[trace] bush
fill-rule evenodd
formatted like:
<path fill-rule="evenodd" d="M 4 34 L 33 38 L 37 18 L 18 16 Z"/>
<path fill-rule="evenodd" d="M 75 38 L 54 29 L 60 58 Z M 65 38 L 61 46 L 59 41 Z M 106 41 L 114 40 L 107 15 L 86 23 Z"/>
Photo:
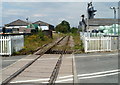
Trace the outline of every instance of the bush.
<path fill-rule="evenodd" d="M 45 36 L 43 32 L 41 31 L 43 30 L 39 30 L 38 32 L 38 36 L 40 40 L 44 41 L 45 40 Z"/>
<path fill-rule="evenodd" d="M 70 26 L 69 22 L 68 22 L 64 20 L 62 22 L 55 27 L 56 32 L 66 33 L 70 32 Z"/>
<path fill-rule="evenodd" d="M 78 28 L 74 27 L 71 28 L 71 33 L 77 33 L 78 32 Z"/>

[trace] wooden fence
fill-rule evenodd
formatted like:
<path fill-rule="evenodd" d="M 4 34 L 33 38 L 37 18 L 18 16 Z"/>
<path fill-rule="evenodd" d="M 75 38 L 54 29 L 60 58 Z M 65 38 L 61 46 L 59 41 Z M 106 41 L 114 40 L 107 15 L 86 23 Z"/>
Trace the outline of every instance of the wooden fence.
<path fill-rule="evenodd" d="M 21 50 L 24 46 L 24 36 L 23 35 L 19 35 L 9 36 L 0 35 L 0 55 L 12 55 L 13 52 L 16 52 Z"/>
<path fill-rule="evenodd" d="M 84 32 L 83 34 L 81 31 L 80 35 L 80 39 L 83 41 L 84 47 L 84 51 L 86 52 L 90 52 L 105 51 L 110 51 L 118 49 L 117 48 L 117 43 L 113 43 L 116 42 L 118 41 L 116 40 L 112 40 L 116 38 L 112 37 L 108 37 L 110 36 L 104 37 L 102 33 L 101 34 L 89 33 Z M 113 50 L 112 47 L 113 49 L 112 45 L 116 46 L 115 47 Z"/>
<path fill-rule="evenodd" d="M 91 52 L 104 51 L 111 51 L 111 37 L 85 37 L 84 42 L 84 48 L 85 52 Z"/>

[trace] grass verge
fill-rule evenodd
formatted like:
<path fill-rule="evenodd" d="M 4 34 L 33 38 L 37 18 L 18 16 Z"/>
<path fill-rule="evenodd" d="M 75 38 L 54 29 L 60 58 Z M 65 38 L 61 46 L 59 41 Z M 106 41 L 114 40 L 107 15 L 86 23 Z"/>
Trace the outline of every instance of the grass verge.
<path fill-rule="evenodd" d="M 58 38 L 63 36 L 63 34 L 61 34 L 53 33 L 53 38 L 50 38 L 46 36 L 45 35 L 43 40 L 43 38 L 41 39 L 38 34 L 28 35 L 30 36 L 25 36 L 24 41 L 24 45 L 23 49 L 18 52 L 14 52 L 13 55 L 24 55 L 33 54 L 37 48 L 38 49 L 40 47 L 41 47 L 46 44 L 50 43 L 54 41 Z"/>
<path fill-rule="evenodd" d="M 83 43 L 81 39 L 80 40 L 80 36 L 79 33 L 75 33 L 70 35 L 74 36 L 73 37 L 74 41 L 74 48 L 73 48 L 76 54 L 77 53 L 83 53 L 84 51 Z"/>

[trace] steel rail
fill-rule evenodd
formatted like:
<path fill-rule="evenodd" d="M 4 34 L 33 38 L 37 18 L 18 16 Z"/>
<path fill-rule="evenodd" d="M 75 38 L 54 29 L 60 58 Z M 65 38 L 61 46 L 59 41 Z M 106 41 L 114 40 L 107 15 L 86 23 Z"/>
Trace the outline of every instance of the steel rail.
<path fill-rule="evenodd" d="M 59 71 L 59 70 L 61 66 L 63 54 L 65 53 L 66 49 L 66 47 L 68 44 L 70 36 L 68 36 L 68 39 L 66 43 L 64 51 L 62 52 L 56 64 L 52 73 L 48 82 L 50 82 L 46 85 L 55 85 L 55 82 L 57 78 Z"/>
<path fill-rule="evenodd" d="M 41 52 L 38 57 L 28 63 L 3 81 L 3 80 L 1 85 L 7 85 L 13 79 L 17 76 L 37 60 L 43 55 L 50 49 L 53 48 L 54 46 L 57 45 L 59 42 L 62 41 L 66 36 L 64 36 L 64 37 L 60 38 L 60 40 L 56 41 L 54 44 L 50 45 L 50 47 L 47 48 L 47 49 L 44 49 L 44 51 Z M 34 54 L 36 54 L 35 52 Z M 49 45 L 49 44 L 47 46 Z M 43 49 L 43 48 L 42 49 Z"/>

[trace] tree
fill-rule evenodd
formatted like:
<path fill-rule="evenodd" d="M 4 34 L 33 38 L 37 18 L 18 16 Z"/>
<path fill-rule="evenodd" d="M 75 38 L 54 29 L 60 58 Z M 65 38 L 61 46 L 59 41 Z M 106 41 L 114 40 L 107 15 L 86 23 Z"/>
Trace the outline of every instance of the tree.
<path fill-rule="evenodd" d="M 68 22 L 64 20 L 62 22 L 55 27 L 55 29 L 57 32 L 66 33 L 70 32 L 70 26 L 69 22 Z"/>
<path fill-rule="evenodd" d="M 78 32 L 78 28 L 74 27 L 71 28 L 71 33 L 77 33 Z"/>
<path fill-rule="evenodd" d="M 41 39 L 43 42 L 45 40 L 45 36 L 41 29 L 38 31 L 38 35 L 39 39 Z"/>

